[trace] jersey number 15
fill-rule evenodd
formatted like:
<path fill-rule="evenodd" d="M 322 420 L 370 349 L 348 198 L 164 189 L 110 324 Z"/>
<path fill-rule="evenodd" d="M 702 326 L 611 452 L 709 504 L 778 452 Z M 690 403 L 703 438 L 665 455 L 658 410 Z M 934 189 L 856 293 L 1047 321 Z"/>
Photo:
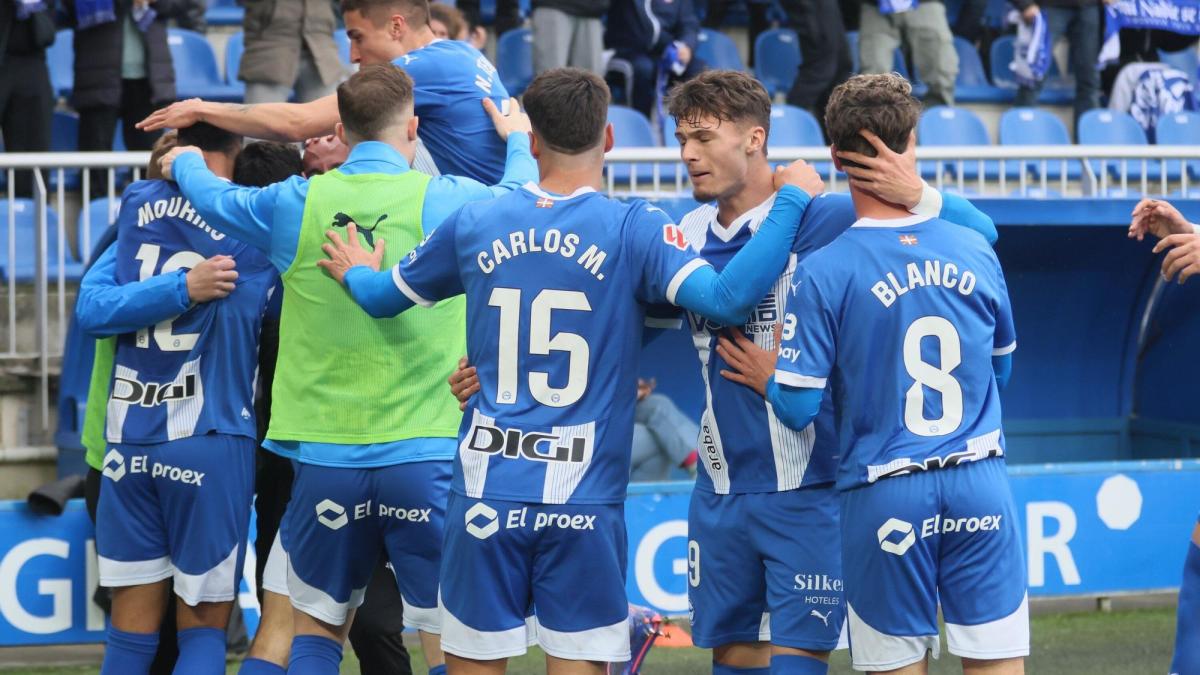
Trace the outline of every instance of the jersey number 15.
<path fill-rule="evenodd" d="M 567 407 L 579 401 L 587 390 L 590 355 L 590 348 L 584 337 L 575 333 L 561 332 L 551 335 L 551 318 L 554 310 L 591 311 L 591 306 L 585 294 L 579 291 L 544 289 L 535 296 L 530 306 L 528 354 L 544 356 L 556 350 L 568 353 L 568 377 L 565 386 L 560 388 L 549 386 L 549 373 L 538 371 L 528 372 L 528 384 L 531 395 L 537 402 L 550 407 Z M 497 376 L 498 386 L 495 401 L 498 405 L 511 405 L 517 402 L 519 358 L 518 348 L 521 321 L 522 289 L 499 287 L 492 290 L 487 304 L 499 308 L 499 338 Z"/>

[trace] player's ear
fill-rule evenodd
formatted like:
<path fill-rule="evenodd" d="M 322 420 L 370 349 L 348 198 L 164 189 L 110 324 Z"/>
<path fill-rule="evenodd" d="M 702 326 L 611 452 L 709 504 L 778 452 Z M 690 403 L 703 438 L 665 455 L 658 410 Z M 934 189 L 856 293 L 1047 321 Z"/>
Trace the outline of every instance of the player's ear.
<path fill-rule="evenodd" d="M 606 126 L 605 131 L 604 152 L 606 153 L 612 150 L 614 146 L 614 132 L 612 124 L 608 123 Z"/>
<path fill-rule="evenodd" d="M 540 142 L 538 136 L 530 131 L 529 135 L 530 139 L 530 153 L 535 159 L 539 158 L 540 152 Z"/>
<path fill-rule="evenodd" d="M 390 17 L 389 26 L 389 34 L 393 40 L 397 41 L 401 40 L 407 28 L 407 22 L 405 17 L 401 14 L 394 14 Z"/>
<path fill-rule="evenodd" d="M 842 167 L 841 160 L 838 155 L 838 149 L 836 145 L 831 145 L 829 149 L 835 167 L 838 171 L 842 171 Z"/>
<path fill-rule="evenodd" d="M 344 127 L 342 123 L 340 122 L 335 124 L 334 136 L 343 144 L 349 146 L 349 142 L 347 141 Z"/>
<path fill-rule="evenodd" d="M 766 142 L 766 130 L 760 126 L 756 126 L 751 131 L 748 141 L 747 154 L 752 154 L 763 153 Z"/>
<path fill-rule="evenodd" d="M 417 131 L 419 123 L 419 118 L 414 115 L 409 121 L 407 127 L 407 137 L 410 142 L 415 142 L 417 139 Z"/>

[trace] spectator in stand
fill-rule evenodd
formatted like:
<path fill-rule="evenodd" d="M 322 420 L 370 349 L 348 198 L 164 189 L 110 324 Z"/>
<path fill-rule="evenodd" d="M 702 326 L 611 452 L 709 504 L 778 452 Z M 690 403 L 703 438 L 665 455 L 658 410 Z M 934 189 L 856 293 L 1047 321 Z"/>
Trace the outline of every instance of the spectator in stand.
<path fill-rule="evenodd" d="M 333 37 L 336 24 L 332 2 L 328 0 L 245 0 L 245 49 L 239 65 L 239 79 L 246 83 L 245 103 L 288 102 L 294 88 L 297 101 L 303 103 L 331 95 L 344 73 Z"/>
<path fill-rule="evenodd" d="M 1026 23 L 1032 23 L 1038 14 L 1042 13 L 1052 43 L 1065 34 L 1070 44 L 1070 58 L 1076 81 L 1074 112 L 1076 121 L 1086 111 L 1100 106 L 1100 74 L 1096 68 L 1100 47 L 1103 13 L 1101 1 L 1093 0 L 1044 0 L 1044 6 L 1039 7 L 1033 0 L 1012 0 Z M 1033 87 L 1020 87 L 1014 105 L 1021 107 L 1034 106 L 1041 92 L 1044 81 Z"/>
<path fill-rule="evenodd" d="M 748 0 L 745 4 L 748 14 L 748 41 L 751 48 L 750 53 L 749 65 L 754 66 L 754 54 L 753 46 L 758 36 L 770 27 L 768 16 L 770 5 L 769 0 Z M 709 4 L 703 26 L 716 31 L 722 27 L 729 8 L 737 4 L 736 0 L 712 0 Z"/>
<path fill-rule="evenodd" d="M 698 454 L 695 448 L 699 431 L 695 421 L 683 414 L 669 397 L 653 393 L 656 381 L 639 379 L 632 446 L 631 471 L 631 482 L 661 481 L 669 479 L 672 468 L 678 467 L 687 471 L 690 476 L 695 477 Z"/>
<path fill-rule="evenodd" d="M 207 29 L 207 0 L 186 0 L 184 8 L 176 18 L 175 22 L 177 27 L 199 33 L 206 33 Z"/>
<path fill-rule="evenodd" d="M 522 26 L 523 18 L 520 13 L 520 7 L 519 0 L 495 0 L 495 14 L 493 27 L 497 37 L 510 30 Z M 473 34 L 478 30 L 483 30 L 483 22 L 480 10 L 480 0 L 459 0 L 455 5 L 463 14 L 469 26 L 469 31 Z"/>
<path fill-rule="evenodd" d="M 158 108 L 175 100 L 176 94 L 174 68 L 167 42 L 167 20 L 181 15 L 187 8 L 187 0 L 102 0 L 83 2 L 64 0 L 63 9 L 69 23 L 74 26 L 74 86 L 71 98 L 72 106 L 79 111 L 79 150 L 84 151 L 108 151 L 112 149 L 115 129 L 119 118 L 125 147 L 130 150 L 150 150 L 161 132 L 145 132 L 136 128 L 134 124 Z M 108 172 L 104 170 L 91 171 L 92 193 L 104 187 Z"/>
<path fill-rule="evenodd" d="M 609 9 L 609 0 L 533 0 L 531 19 L 533 38 L 533 62 L 535 75 L 550 69 L 569 66 L 588 70 L 600 76 L 604 74 L 602 54 L 603 48 L 603 29 L 602 18 Z"/>
<path fill-rule="evenodd" d="M 43 1 L 0 1 L 0 123 L 6 152 L 35 152 L 49 150 L 51 138 L 51 121 L 54 99 L 44 50 L 55 40 L 55 23 L 50 13 L 52 6 Z M 17 172 L 15 188 L 19 194 L 29 194 L 32 180 L 31 172 Z"/>
<path fill-rule="evenodd" d="M 606 46 L 615 50 L 614 58 L 623 59 L 631 64 L 633 75 L 631 106 L 650 118 L 661 94 L 660 77 L 666 87 L 676 81 L 689 79 L 702 70 L 705 64 L 694 57 L 699 28 L 699 23 L 692 0 L 614 0 L 609 12 L 605 37 Z"/>
<path fill-rule="evenodd" d="M 940 0 L 862 0 L 860 19 L 860 52 L 861 72 L 865 74 L 884 74 L 893 72 L 895 51 L 899 46 L 912 55 L 914 68 L 928 88 L 925 105 L 953 105 L 955 80 L 958 72 L 958 60 L 944 5 Z"/>
<path fill-rule="evenodd" d="M 848 78 L 852 71 L 853 64 L 838 0 L 783 0 L 782 4 L 787 13 L 790 27 L 797 33 L 802 60 L 792 87 L 787 96 L 787 103 L 807 110 L 819 120 L 823 120 L 825 106 L 834 87 Z"/>
<path fill-rule="evenodd" d="M 464 14 L 456 7 L 438 2 L 430 2 L 430 27 L 436 38 L 443 39 L 450 39 L 468 42 L 477 49 L 483 49 L 487 41 L 486 31 L 480 26 L 471 27 Z"/>

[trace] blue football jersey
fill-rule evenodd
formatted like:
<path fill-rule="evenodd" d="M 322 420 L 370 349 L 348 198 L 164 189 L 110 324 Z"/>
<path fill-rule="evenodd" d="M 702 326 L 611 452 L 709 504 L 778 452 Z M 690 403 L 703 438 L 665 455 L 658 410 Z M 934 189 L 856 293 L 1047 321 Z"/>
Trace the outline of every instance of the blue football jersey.
<path fill-rule="evenodd" d="M 419 119 L 419 136 L 442 174 L 470 177 L 488 185 L 499 184 L 504 172 L 507 146 L 497 133 L 493 123 L 482 106 L 482 99 L 490 96 L 499 108 L 510 96 L 487 57 L 466 42 L 454 40 L 437 40 L 428 45 L 395 59 L 394 64 L 402 68 L 413 78 L 415 112 Z"/>
<path fill-rule="evenodd" d="M 233 257 L 238 275 L 235 291 L 225 299 L 197 304 L 178 317 L 118 338 L 110 398 L 107 407 L 107 441 L 142 444 L 159 443 L 212 432 L 256 437 L 253 405 L 261 318 L 279 276 L 265 255 L 210 228 L 173 183 L 160 180 L 136 182 L 126 190 L 117 222 L 116 280 L 120 285 L 191 267 L 217 254 Z"/>
<path fill-rule="evenodd" d="M 869 484 L 885 477 L 1004 455 L 1000 405 L 991 357 L 1013 352 L 1016 345 L 1012 313 L 1003 274 L 994 252 L 980 235 L 938 219 L 914 216 L 890 220 L 859 219 L 844 235 L 808 258 L 796 273 L 787 302 L 783 340 L 776 378 L 779 383 L 799 387 L 833 387 L 841 454 L 836 483 L 843 489 Z"/>
<path fill-rule="evenodd" d="M 413 301 L 423 305 L 462 293 L 466 293 L 468 357 L 477 370 L 482 391 L 471 399 L 463 420 L 452 488 L 467 497 L 543 503 L 613 503 L 623 501 L 629 477 L 638 363 L 646 304 L 671 302 L 684 278 L 704 263 L 692 253 L 683 235 L 664 212 L 639 200 L 623 204 L 586 188 L 566 197 L 550 195 L 531 184 L 494 200 L 470 203 L 454 213 L 393 271 L 398 287 Z"/>
<path fill-rule="evenodd" d="M 702 416 L 698 450 L 705 471 L 697 476 L 696 487 L 719 494 L 783 491 L 833 481 L 838 459 L 831 398 L 826 395 L 821 414 L 808 429 L 793 431 L 776 418 L 770 405 L 755 390 L 722 377 L 720 371 L 731 369 L 716 351 L 717 338 L 726 328 L 692 312 L 687 312 L 688 325 L 699 357 L 707 404 Z M 775 350 L 774 326 L 782 321 L 786 295 L 796 264 L 843 233 L 855 220 L 853 205 L 848 195 L 824 193 L 813 200 L 805 211 L 793 247 L 793 254 L 771 292 L 762 299 L 745 325 L 734 328 L 765 350 Z M 740 216 L 724 228 L 718 221 L 716 204 L 703 205 L 681 218 L 680 227 L 703 259 L 721 271 L 758 230 L 775 202 L 774 196 Z"/>

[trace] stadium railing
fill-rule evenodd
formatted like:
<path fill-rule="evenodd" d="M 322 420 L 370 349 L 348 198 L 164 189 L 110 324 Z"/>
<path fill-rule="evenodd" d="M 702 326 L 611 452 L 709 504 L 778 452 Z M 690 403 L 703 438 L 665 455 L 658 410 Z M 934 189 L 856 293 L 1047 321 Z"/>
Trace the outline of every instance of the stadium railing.
<path fill-rule="evenodd" d="M 0 368 L 38 374 L 44 383 L 61 359 L 76 284 L 98 234 L 109 222 L 92 222 L 103 212 L 88 207 L 94 199 L 107 197 L 113 204 L 127 179 L 139 180 L 150 155 L 144 152 L 112 152 L 108 153 L 0 153 L 0 195 L 7 196 L 7 214 L 0 208 L 0 221 L 7 229 L 0 234 L 0 307 L 6 325 L 0 333 Z M 975 198 L 1071 198 L 1078 197 L 1197 196 L 1190 183 L 1200 178 L 1200 149 L 1188 146 L 1008 146 L 918 147 L 917 155 L 925 173 L 936 187 Z M 621 148 L 608 153 L 608 165 L 639 165 L 639 170 L 626 170 L 627 182 L 617 182 L 614 171 L 606 171 L 607 190 L 613 196 L 673 200 L 686 205 L 691 195 L 686 173 L 676 148 Z M 803 159 L 820 168 L 830 191 L 847 190 L 846 176 L 835 171 L 825 147 L 780 147 L 769 149 L 773 164 Z M 21 173 L 32 174 L 32 193 L 24 206 L 33 205 L 33 226 L 29 226 L 27 210 L 17 219 L 16 177 Z M 103 170 L 101 185 L 94 185 L 92 170 Z M 73 174 L 79 174 L 79 190 L 69 189 Z M 48 406 L 48 387 L 43 386 L 43 404 Z M 968 164 L 975 164 L 977 171 L 963 171 Z M 1073 163 L 1081 170 L 1068 170 Z"/>

